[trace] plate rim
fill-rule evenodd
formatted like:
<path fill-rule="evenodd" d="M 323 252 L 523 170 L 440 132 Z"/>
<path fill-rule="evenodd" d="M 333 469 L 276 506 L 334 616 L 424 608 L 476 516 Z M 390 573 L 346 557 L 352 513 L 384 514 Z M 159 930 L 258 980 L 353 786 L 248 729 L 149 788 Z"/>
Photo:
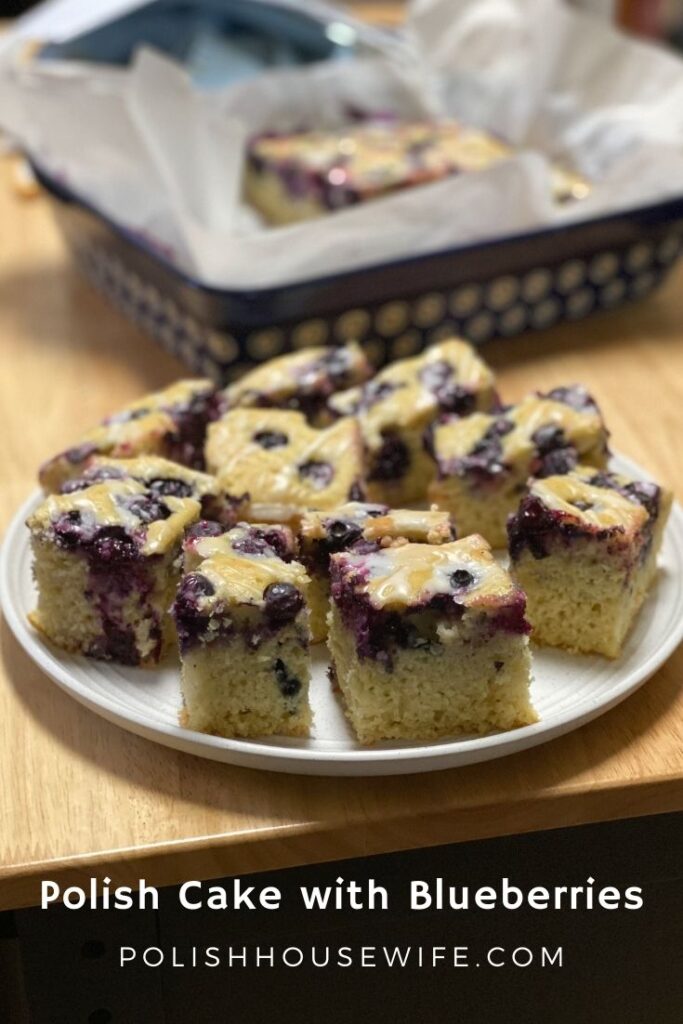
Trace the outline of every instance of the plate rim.
<path fill-rule="evenodd" d="M 5 619 L 15 639 L 38 668 L 71 697 L 95 713 L 123 729 L 165 746 L 215 761 L 291 774 L 330 775 L 389 775 L 428 772 L 501 758 L 540 745 L 578 728 L 615 707 L 647 681 L 668 659 L 683 640 L 683 615 L 677 617 L 678 626 L 670 630 L 663 643 L 603 699 L 592 705 L 588 696 L 578 710 L 573 706 L 532 724 L 515 729 L 467 739 L 447 739 L 392 747 L 361 747 L 345 750 L 327 750 L 301 746 L 273 746 L 267 739 L 227 738 L 193 731 L 176 724 L 151 721 L 134 709 L 121 710 L 119 701 L 98 693 L 96 697 L 89 693 L 87 685 L 71 675 L 55 648 L 46 641 L 42 644 L 12 597 L 13 572 L 17 551 L 29 545 L 24 521 L 44 496 L 37 488 L 23 503 L 12 518 L 0 547 L 0 605 Z M 648 479 L 650 475 L 629 458 L 613 452 L 614 469 Z M 671 535 L 673 525 L 683 536 L 683 507 L 674 499 L 667 531 Z M 683 569 L 683 546 L 677 545 L 679 569 Z M 679 606 L 683 613 L 683 591 L 679 580 Z"/>

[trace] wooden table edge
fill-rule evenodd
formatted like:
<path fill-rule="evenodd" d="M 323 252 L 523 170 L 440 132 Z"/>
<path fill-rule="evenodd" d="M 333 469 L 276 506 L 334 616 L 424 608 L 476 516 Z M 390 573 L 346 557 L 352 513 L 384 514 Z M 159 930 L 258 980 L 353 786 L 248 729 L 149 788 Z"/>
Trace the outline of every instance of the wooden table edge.
<path fill-rule="evenodd" d="M 379 822 L 343 821 L 329 827 L 307 824 L 284 826 L 155 843 L 0 868 L 0 911 L 39 905 L 41 879 L 56 881 L 63 889 L 70 885 L 87 886 L 91 877 L 111 879 L 112 885 L 126 885 L 136 888 L 140 878 L 157 887 L 177 885 L 188 879 L 206 880 L 401 851 L 549 830 L 636 817 L 683 811 L 683 791 L 679 777 L 673 775 L 625 785 L 617 779 L 613 784 L 586 789 L 579 785 L 561 794 L 534 794 L 533 803 L 525 793 L 518 800 L 429 813 L 422 816 L 400 815 Z"/>

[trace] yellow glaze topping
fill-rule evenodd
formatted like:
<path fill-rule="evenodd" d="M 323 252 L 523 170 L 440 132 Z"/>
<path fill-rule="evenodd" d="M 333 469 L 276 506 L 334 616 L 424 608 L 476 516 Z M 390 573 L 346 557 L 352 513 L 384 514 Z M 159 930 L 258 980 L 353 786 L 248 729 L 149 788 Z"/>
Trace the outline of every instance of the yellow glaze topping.
<path fill-rule="evenodd" d="M 590 485 L 584 480 L 584 471 L 563 476 L 554 476 L 539 480 L 532 481 L 529 493 L 540 499 L 548 508 L 576 519 L 595 529 L 623 528 L 627 533 L 636 532 L 644 526 L 650 516 L 644 506 L 625 497 L 614 489 Z"/>
<path fill-rule="evenodd" d="M 275 505 L 297 509 L 334 507 L 346 498 L 353 485 L 362 477 L 363 467 L 362 443 L 357 423 L 350 419 L 342 419 L 328 428 L 320 430 L 310 427 L 301 413 L 278 409 L 233 409 L 217 422 L 210 425 L 206 449 L 206 458 L 209 470 L 216 473 L 221 487 L 228 493 L 250 492 L 252 506 Z M 279 443 L 266 447 L 254 438 L 266 434 L 277 434 Z"/>
<path fill-rule="evenodd" d="M 499 460 L 512 469 L 519 469 L 523 476 L 527 473 L 527 468 L 539 449 L 533 437 L 540 428 L 553 427 L 562 429 L 565 444 L 570 444 L 584 457 L 594 457 L 600 463 L 604 457 L 607 434 L 601 417 L 596 408 L 576 409 L 562 401 L 530 395 L 517 405 L 498 415 L 480 413 L 461 418 L 454 418 L 436 427 L 434 433 L 434 451 L 439 462 L 466 457 L 498 421 L 510 421 L 514 427 L 507 433 L 499 435 L 502 454 Z"/>
<path fill-rule="evenodd" d="M 363 538 L 367 540 L 380 540 L 385 537 L 392 538 L 404 538 L 409 541 L 435 543 L 443 543 L 452 540 L 451 521 L 448 513 L 433 508 L 429 510 L 389 509 L 385 506 L 356 502 L 350 502 L 335 508 L 323 511 L 310 511 L 301 521 L 301 535 L 304 540 L 320 539 L 326 537 L 325 523 L 335 519 L 353 522 L 363 527 Z"/>
<path fill-rule="evenodd" d="M 42 533 L 49 531 L 51 524 L 68 512 L 78 512 L 80 516 L 80 525 L 85 536 L 99 528 L 109 526 L 121 526 L 127 533 L 141 537 L 140 551 L 145 555 L 163 554 L 181 540 L 186 528 L 199 518 L 200 504 L 193 499 L 166 497 L 160 499 L 172 512 L 168 518 L 145 523 L 129 505 L 137 496 L 146 497 L 149 493 L 144 485 L 132 480 L 121 481 L 109 480 L 71 494 L 49 496 L 28 520 L 28 526 L 33 532 Z"/>
<path fill-rule="evenodd" d="M 451 369 L 451 375 L 443 378 L 445 386 L 452 383 L 473 392 L 476 408 L 489 409 L 494 401 L 494 375 L 469 344 L 459 339 L 452 339 L 431 346 L 418 356 L 392 363 L 384 369 L 364 388 L 353 388 L 330 398 L 330 407 L 339 414 L 345 415 L 357 413 L 366 439 L 372 448 L 382 443 L 382 431 L 430 420 L 437 413 L 439 405 L 434 386 L 428 387 L 425 381 L 429 381 L 432 365 L 446 363 Z M 364 407 L 364 401 L 377 392 L 381 397 Z M 382 397 L 382 386 L 387 390 Z"/>
<path fill-rule="evenodd" d="M 363 586 L 376 608 L 410 607 L 441 593 L 455 593 L 460 603 L 468 607 L 478 608 L 495 607 L 514 596 L 516 588 L 509 574 L 497 564 L 486 541 L 480 535 L 472 535 L 460 540 L 438 546 L 417 544 L 389 547 L 368 555 L 343 554 L 332 557 L 343 560 L 345 565 L 369 570 L 369 578 Z M 471 574 L 473 582 L 463 587 L 454 587 L 451 576 L 458 570 L 464 570 Z"/>
<path fill-rule="evenodd" d="M 302 565 L 296 562 L 288 563 L 276 558 L 246 558 L 240 554 L 228 550 L 218 551 L 201 562 L 199 570 L 213 585 L 214 593 L 200 598 L 199 603 L 200 610 L 207 610 L 219 603 L 231 605 L 248 604 L 263 606 L 263 595 L 266 588 L 272 583 L 290 583 L 299 589 L 304 595 L 310 581 Z"/>
<path fill-rule="evenodd" d="M 119 459 L 100 456 L 94 457 L 88 464 L 88 470 L 100 467 L 110 467 L 119 471 L 127 477 L 146 484 L 158 479 L 167 479 L 181 481 L 192 488 L 194 497 L 203 497 L 207 495 L 216 495 L 220 492 L 215 476 L 188 468 L 176 462 L 154 455 L 142 455 L 128 459 Z"/>
<path fill-rule="evenodd" d="M 335 354 L 346 361 L 345 376 L 351 384 L 362 383 L 370 374 L 370 366 L 360 347 L 353 342 L 339 348 L 313 347 L 272 359 L 248 373 L 224 391 L 230 406 L 253 406 L 263 396 L 275 403 L 283 401 L 299 393 L 307 394 L 323 391 L 329 375 L 324 361 L 325 357 Z"/>

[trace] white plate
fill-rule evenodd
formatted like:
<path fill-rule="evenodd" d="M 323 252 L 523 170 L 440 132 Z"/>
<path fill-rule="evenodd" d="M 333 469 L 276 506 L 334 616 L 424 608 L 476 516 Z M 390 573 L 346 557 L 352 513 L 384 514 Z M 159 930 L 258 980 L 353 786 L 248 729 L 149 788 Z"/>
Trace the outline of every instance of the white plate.
<path fill-rule="evenodd" d="M 660 558 L 661 572 L 619 659 L 612 661 L 596 656 L 575 656 L 548 649 L 535 649 L 532 694 L 540 722 L 510 732 L 429 742 L 388 742 L 369 748 L 356 743 L 327 681 L 325 649 L 315 649 L 311 698 L 315 716 L 313 734 L 309 739 L 266 738 L 258 740 L 225 739 L 191 731 L 176 724 L 180 700 L 179 671 L 174 665 L 156 670 L 135 669 L 65 654 L 32 630 L 25 617 L 35 604 L 28 533 L 23 522 L 41 498 L 36 493 L 13 518 L 0 555 L 0 589 L 5 618 L 28 655 L 65 691 L 98 714 L 132 732 L 164 745 L 215 760 L 273 771 L 317 775 L 385 775 L 424 772 L 498 758 L 537 745 L 576 728 L 608 710 L 637 689 L 668 658 L 683 637 L 683 509 L 674 505 Z M 614 468 L 631 475 L 646 477 L 632 462 L 620 457 L 614 459 Z"/>

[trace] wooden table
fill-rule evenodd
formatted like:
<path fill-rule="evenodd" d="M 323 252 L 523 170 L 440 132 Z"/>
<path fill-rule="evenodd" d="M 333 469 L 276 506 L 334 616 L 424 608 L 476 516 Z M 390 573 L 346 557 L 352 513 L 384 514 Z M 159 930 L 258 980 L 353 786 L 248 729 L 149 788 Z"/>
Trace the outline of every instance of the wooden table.
<path fill-rule="evenodd" d="M 3 624 L 0 634 L 0 909 L 36 904 L 41 877 L 81 882 L 94 872 L 124 884 L 142 877 L 157 885 L 305 863 L 681 809 L 683 805 L 683 649 L 646 686 L 616 709 L 571 735 L 502 761 L 427 775 L 389 779 L 324 779 L 292 777 L 229 767 L 171 751 L 124 732 L 79 706 L 31 664 Z M 114 311 L 71 269 L 42 198 L 24 202 L 11 191 L 7 161 L 0 163 L 0 436 L 2 440 L 2 524 L 34 488 L 36 465 L 117 405 L 176 378 L 184 369 Z M 683 265 L 660 292 L 648 300 L 601 317 L 490 346 L 485 353 L 500 374 L 504 394 L 513 400 L 529 389 L 582 379 L 600 400 L 612 430 L 614 444 L 683 494 L 680 448 L 683 410 Z"/>

